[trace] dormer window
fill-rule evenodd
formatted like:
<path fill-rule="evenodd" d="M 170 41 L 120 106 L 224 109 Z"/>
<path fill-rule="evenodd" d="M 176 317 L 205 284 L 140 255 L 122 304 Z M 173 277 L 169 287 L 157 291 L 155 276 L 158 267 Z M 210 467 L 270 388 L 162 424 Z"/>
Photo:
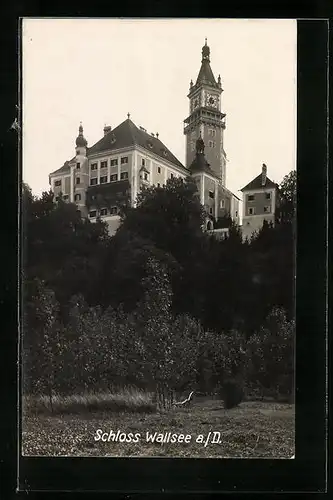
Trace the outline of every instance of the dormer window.
<path fill-rule="evenodd" d="M 153 144 L 151 142 L 147 142 L 147 146 L 151 149 L 153 148 Z"/>
<path fill-rule="evenodd" d="M 162 154 L 165 158 L 167 155 L 167 151 L 165 149 L 161 149 Z"/>
<path fill-rule="evenodd" d="M 114 134 L 111 136 L 111 144 L 115 143 L 116 142 L 116 138 Z"/>

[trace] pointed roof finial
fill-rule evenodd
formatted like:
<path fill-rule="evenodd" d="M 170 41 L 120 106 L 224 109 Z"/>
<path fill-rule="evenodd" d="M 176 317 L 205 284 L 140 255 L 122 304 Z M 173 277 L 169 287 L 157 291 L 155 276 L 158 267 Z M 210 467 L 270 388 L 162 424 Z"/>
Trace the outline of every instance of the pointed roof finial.
<path fill-rule="evenodd" d="M 209 62 L 210 50 L 209 46 L 207 44 L 207 38 L 205 38 L 205 44 L 202 48 L 202 61 L 206 61 L 205 60 Z"/>
<path fill-rule="evenodd" d="M 127 116 L 129 120 L 130 118 L 130 113 L 128 111 Z"/>
<path fill-rule="evenodd" d="M 82 122 L 80 122 L 79 130 L 79 134 L 76 140 L 76 146 L 81 147 L 85 147 L 87 146 L 87 142 L 83 135 L 83 129 Z"/>
<path fill-rule="evenodd" d="M 205 44 L 207 47 L 207 37 L 205 37 Z"/>

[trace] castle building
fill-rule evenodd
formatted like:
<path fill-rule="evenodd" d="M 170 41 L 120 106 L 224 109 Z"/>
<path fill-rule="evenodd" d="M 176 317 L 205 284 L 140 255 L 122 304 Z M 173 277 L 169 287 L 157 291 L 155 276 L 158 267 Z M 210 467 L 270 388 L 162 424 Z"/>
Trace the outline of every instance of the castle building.
<path fill-rule="evenodd" d="M 263 164 L 261 173 L 244 187 L 241 190 L 243 194 L 243 211 L 242 234 L 244 239 L 249 238 L 256 232 L 260 230 L 265 220 L 270 223 L 275 224 L 275 215 L 279 200 L 278 193 L 278 185 L 272 181 L 267 176 L 267 166 Z"/>
<path fill-rule="evenodd" d="M 226 116 L 222 109 L 222 85 L 220 75 L 216 80 L 210 65 L 210 50 L 206 40 L 202 50 L 201 66 L 195 84 L 191 80 L 188 94 L 189 106 L 189 115 L 184 121 L 184 134 L 186 138 L 186 158 L 184 166 L 160 139 L 158 134 L 149 133 L 143 128 L 135 125 L 128 114 L 126 119 L 114 129 L 109 126 L 104 126 L 102 138 L 89 148 L 81 123 L 75 145 L 75 155 L 60 168 L 49 175 L 49 181 L 56 200 L 61 195 L 63 199 L 76 204 L 83 217 L 87 217 L 94 222 L 99 217 L 108 223 L 110 234 L 114 234 L 120 223 L 119 208 L 128 198 L 134 207 L 138 194 L 144 186 L 163 187 L 169 178 L 193 176 L 197 184 L 200 200 L 207 214 L 205 229 L 213 231 L 217 220 L 228 215 L 239 226 L 240 220 L 239 198 L 226 188 L 226 154 L 224 148 L 224 132 L 226 128 Z M 274 220 L 278 186 L 267 178 L 266 166 L 259 176 L 242 189 L 244 197 L 243 210 L 243 233 L 245 237 L 259 229 L 264 220 Z"/>

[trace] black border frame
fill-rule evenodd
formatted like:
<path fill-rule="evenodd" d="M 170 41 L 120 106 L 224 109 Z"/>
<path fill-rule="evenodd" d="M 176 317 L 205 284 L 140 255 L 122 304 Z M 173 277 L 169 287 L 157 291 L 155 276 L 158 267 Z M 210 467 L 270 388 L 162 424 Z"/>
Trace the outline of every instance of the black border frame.
<path fill-rule="evenodd" d="M 296 458 L 292 460 L 235 459 L 231 460 L 203 459 L 52 458 L 20 457 L 19 491 L 106 491 L 126 494 L 137 493 L 194 493 L 251 492 L 325 492 L 327 451 L 326 446 L 326 378 L 327 358 L 326 345 L 327 327 L 326 323 L 327 289 L 327 154 L 328 143 L 327 68 L 328 21 L 315 20 L 299 20 L 298 25 L 297 161 L 298 177 L 297 219 L 297 255 L 296 314 L 297 321 L 296 378 Z M 17 453 L 16 428 L 16 364 L 7 364 L 6 373 L 12 383 L 5 394 L 5 416 L 8 420 L 2 428 L 3 437 L 10 436 L 6 446 L 7 460 L 2 462 L 2 473 L 15 482 Z M 13 166 L 9 174 L 6 194 L 14 201 L 14 210 L 3 223 L 9 245 L 6 257 L 17 269 L 17 258 L 13 249 L 17 247 L 17 172 Z M 17 302 L 16 273 L 7 265 L 8 283 L 2 301 L 10 315 L 5 330 L 6 336 L 17 329 L 17 307 L 10 307 Z M 5 141 L 9 155 L 8 161 L 11 166 L 17 151 L 17 135 L 10 125 L 15 117 L 13 99 L 11 99 L 11 117 Z M 6 338 L 5 348 L 17 356 L 16 338 L 12 335 Z M 7 57 L 9 71 L 15 71 L 17 62 Z"/>

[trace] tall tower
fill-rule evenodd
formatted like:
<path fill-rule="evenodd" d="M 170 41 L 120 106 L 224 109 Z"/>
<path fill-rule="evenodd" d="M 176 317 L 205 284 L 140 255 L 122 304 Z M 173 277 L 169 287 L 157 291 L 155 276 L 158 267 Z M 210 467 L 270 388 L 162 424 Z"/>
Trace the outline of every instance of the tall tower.
<path fill-rule="evenodd" d="M 184 133 L 186 136 L 186 166 L 189 167 L 194 159 L 196 154 L 196 140 L 201 136 L 206 146 L 206 156 L 211 168 L 220 179 L 223 186 L 225 186 L 226 180 L 226 157 L 223 145 L 224 142 L 223 137 L 225 126 L 225 114 L 221 112 L 221 94 L 223 92 L 220 75 L 216 83 L 214 75 L 210 66 L 210 49 L 207 44 L 207 39 L 205 39 L 205 44 L 202 49 L 202 58 L 201 67 L 195 84 L 191 81 L 188 95 L 189 101 L 189 115 L 184 121 Z"/>

